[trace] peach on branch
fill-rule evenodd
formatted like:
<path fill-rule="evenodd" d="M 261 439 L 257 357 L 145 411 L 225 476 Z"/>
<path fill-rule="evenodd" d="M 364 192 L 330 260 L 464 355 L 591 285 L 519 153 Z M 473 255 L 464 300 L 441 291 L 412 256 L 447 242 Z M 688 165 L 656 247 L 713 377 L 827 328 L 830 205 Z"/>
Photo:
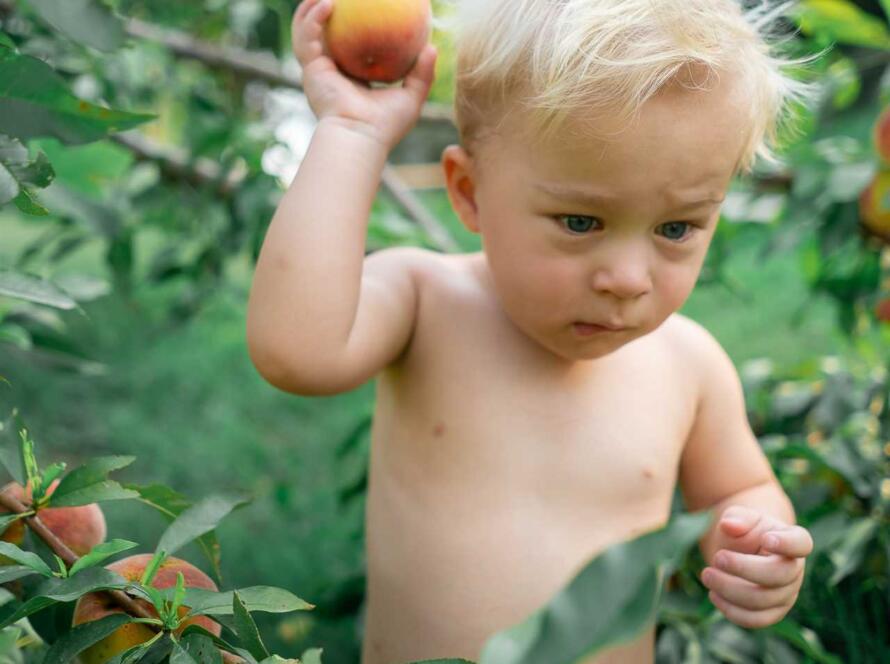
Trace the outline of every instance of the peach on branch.
<path fill-rule="evenodd" d="M 325 40 L 333 59 L 341 70 L 360 80 L 390 83 L 404 78 L 414 65 L 417 58 L 429 39 L 431 16 L 430 0 L 334 0 L 333 9 L 325 27 Z"/>
<path fill-rule="evenodd" d="M 68 507 L 50 507 L 39 510 L 38 515 L 43 524 L 78 556 L 84 555 L 93 547 L 105 541 L 107 530 L 104 515 L 98 504 L 93 503 L 87 505 Z M 0 491 L 13 497 L 27 506 L 31 504 L 32 496 L 30 484 L 26 488 L 15 482 L 9 482 Z M 11 524 L 0 536 L 2 540 L 21 546 L 24 539 L 24 522 L 20 519 Z M 46 494 L 52 495 L 59 483 L 58 479 L 50 484 Z M 0 513 L 9 513 L 6 509 L 0 506 Z"/>
<path fill-rule="evenodd" d="M 79 656 L 82 664 L 104 664 L 120 653 L 153 637 L 155 633 L 149 626 L 139 623 L 130 623 L 122 626 L 108 636 L 83 651 Z M 175 587 L 178 573 L 183 573 L 185 587 L 217 590 L 215 583 L 200 569 L 181 559 L 169 557 L 160 566 L 151 584 L 153 588 L 162 589 Z M 97 620 L 114 613 L 123 613 L 124 609 L 118 606 L 106 593 L 87 593 L 76 602 L 73 618 L 73 626 Z M 152 554 L 136 554 L 107 565 L 108 569 L 131 581 L 139 581 L 152 558 Z M 183 622 L 175 632 L 178 636 L 188 625 L 195 624 L 218 636 L 221 632 L 220 624 L 205 616 L 196 616 Z M 157 616 L 154 607 L 143 599 L 134 600 L 146 608 L 152 615 Z M 188 612 L 188 607 L 182 606 L 178 608 L 180 617 Z"/>
<path fill-rule="evenodd" d="M 877 303 L 875 312 L 877 319 L 882 322 L 890 323 L 890 298 L 886 298 Z"/>
<path fill-rule="evenodd" d="M 890 242 L 890 170 L 884 170 L 877 173 L 875 177 L 861 193 L 859 199 L 859 213 L 864 227 L 874 234 Z"/>

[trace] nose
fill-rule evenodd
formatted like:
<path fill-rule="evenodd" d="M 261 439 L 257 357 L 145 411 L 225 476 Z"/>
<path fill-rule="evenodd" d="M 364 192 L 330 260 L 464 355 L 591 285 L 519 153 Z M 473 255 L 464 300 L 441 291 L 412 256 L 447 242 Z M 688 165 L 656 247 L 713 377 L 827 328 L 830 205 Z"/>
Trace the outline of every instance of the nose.
<path fill-rule="evenodd" d="M 590 280 L 591 289 L 599 293 L 607 293 L 624 300 L 631 300 L 636 299 L 652 291 L 652 282 L 649 269 L 649 264 L 642 249 L 634 250 L 613 251 L 603 260 L 598 260 L 591 273 Z"/>

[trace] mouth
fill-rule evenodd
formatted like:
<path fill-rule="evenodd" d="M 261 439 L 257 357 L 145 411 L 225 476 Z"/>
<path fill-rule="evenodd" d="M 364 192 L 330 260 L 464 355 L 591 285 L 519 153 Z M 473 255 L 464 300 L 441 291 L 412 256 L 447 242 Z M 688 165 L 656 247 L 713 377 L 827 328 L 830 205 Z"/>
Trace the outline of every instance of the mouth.
<path fill-rule="evenodd" d="M 583 322 L 576 322 L 572 325 L 575 332 L 581 336 L 591 336 L 596 334 L 613 333 L 622 331 L 628 328 L 618 326 Z"/>

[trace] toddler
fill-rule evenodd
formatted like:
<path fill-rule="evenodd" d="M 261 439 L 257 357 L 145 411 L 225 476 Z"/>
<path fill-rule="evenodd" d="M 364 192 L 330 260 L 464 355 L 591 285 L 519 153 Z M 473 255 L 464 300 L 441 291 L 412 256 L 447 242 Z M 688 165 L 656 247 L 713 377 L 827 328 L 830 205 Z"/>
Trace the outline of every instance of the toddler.
<path fill-rule="evenodd" d="M 304 395 L 331 395 L 377 379 L 366 516 L 367 602 L 362 664 L 393 664 L 452 656 L 478 660 L 485 639 L 541 607 L 603 548 L 665 525 L 677 485 L 688 511 L 715 508 L 718 518 L 699 544 L 707 565 L 700 576 L 715 606 L 737 625 L 754 629 L 778 622 L 794 604 L 812 546 L 749 426 L 740 382 L 729 356 L 703 327 L 678 313 L 696 283 L 732 177 L 750 171 L 757 156 L 770 162 L 782 111 L 811 88 L 781 73 L 786 61 L 768 49 L 765 28 L 785 7 L 743 9 L 736 0 L 465 0 L 451 17 L 458 52 L 455 106 L 460 144 L 446 147 L 441 160 L 451 205 L 465 228 L 481 236 L 484 251 L 450 256 L 418 248 L 392 248 L 364 256 L 367 220 L 388 154 L 415 124 L 434 77 L 435 48 L 427 46 L 402 85 L 375 88 L 339 73 L 322 39 L 335 0 L 303 0 L 293 20 L 294 49 L 303 69 L 305 93 L 319 121 L 308 152 L 272 220 L 257 265 L 248 308 L 247 335 L 251 358 L 263 378 L 282 390 Z M 584 664 L 648 664 L 654 660 L 654 625 L 640 636 L 587 659 Z"/>

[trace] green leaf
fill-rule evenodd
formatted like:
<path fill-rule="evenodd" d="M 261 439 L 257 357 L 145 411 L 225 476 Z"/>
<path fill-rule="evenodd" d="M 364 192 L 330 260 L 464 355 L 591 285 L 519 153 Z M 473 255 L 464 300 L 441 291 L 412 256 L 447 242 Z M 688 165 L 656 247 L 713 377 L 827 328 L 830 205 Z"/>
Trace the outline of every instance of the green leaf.
<path fill-rule="evenodd" d="M 76 657 L 82 651 L 113 633 L 120 627 L 133 621 L 132 617 L 125 613 L 113 613 L 102 618 L 75 626 L 68 632 L 63 634 L 52 646 L 47 652 L 43 664 L 66 664 Z"/>
<path fill-rule="evenodd" d="M 72 575 L 84 569 L 98 564 L 107 558 L 118 553 L 131 549 L 139 545 L 137 543 L 121 539 L 114 539 L 107 542 L 101 543 L 92 548 L 88 553 L 78 559 L 70 569 L 69 574 Z"/>
<path fill-rule="evenodd" d="M 39 153 L 35 160 L 31 160 L 27 149 L 20 141 L 0 133 L 0 206 L 5 204 L 15 199 L 24 191 L 26 186 L 47 187 L 54 177 L 54 171 L 45 154 Z"/>
<path fill-rule="evenodd" d="M 51 283 L 43 279 L 14 271 L 0 270 L 0 296 L 6 296 L 67 310 L 73 309 L 77 306 L 76 302 L 65 293 Z"/>
<path fill-rule="evenodd" d="M 168 520 L 172 521 L 193 504 L 185 496 L 164 485 L 153 485 L 141 486 L 133 484 L 125 484 L 124 487 L 137 492 L 141 500 L 162 513 Z M 214 532 L 204 534 L 199 538 L 198 545 L 210 563 L 213 573 L 217 580 L 221 580 L 220 559 L 220 547 Z"/>
<path fill-rule="evenodd" d="M 25 617 L 59 602 L 72 602 L 84 594 L 98 590 L 117 589 L 122 590 L 128 587 L 130 583 L 118 575 L 104 568 L 94 567 L 88 569 L 77 575 L 62 579 L 52 577 L 47 579 L 36 588 L 33 595 L 23 604 L 16 606 L 8 604 L 0 607 L 0 630 L 5 627 Z"/>
<path fill-rule="evenodd" d="M 62 2 L 55 0 L 30 0 L 30 4 L 35 8 L 40 16 L 55 29 L 77 42 L 108 52 L 120 48 L 125 42 L 125 30 L 120 20 L 104 6 L 94 0 L 66 0 Z"/>
<path fill-rule="evenodd" d="M 165 550 L 171 555 L 193 540 L 210 531 L 215 529 L 220 521 L 236 507 L 245 503 L 249 502 L 249 496 L 239 492 L 212 495 L 185 509 L 170 525 L 160 538 L 156 550 Z"/>
<path fill-rule="evenodd" d="M 128 173 L 135 161 L 132 152 L 107 139 L 84 145 L 74 146 L 65 145 L 53 138 L 32 140 L 29 144 L 30 148 L 43 150 L 50 162 L 55 173 L 55 182 L 78 193 L 88 196 L 94 200 L 102 200 L 106 189 Z"/>
<path fill-rule="evenodd" d="M 11 581 L 38 573 L 36 570 L 31 567 L 24 565 L 4 565 L 0 567 L 0 583 L 6 583 Z"/>
<path fill-rule="evenodd" d="M 193 658 L 191 654 L 186 650 L 179 643 L 175 643 L 170 656 L 169 664 L 201 664 L 197 660 Z"/>
<path fill-rule="evenodd" d="M 49 216 L 49 210 L 37 201 L 33 194 L 26 188 L 22 188 L 19 193 L 13 201 L 13 204 L 22 212 L 31 216 Z"/>
<path fill-rule="evenodd" d="M 200 635 L 210 639 L 213 644 L 217 647 L 240 656 L 245 660 L 247 664 L 256 664 L 255 658 L 245 649 L 238 647 L 211 633 L 199 625 L 191 624 L 182 633 L 183 638 L 190 637 L 193 635 Z"/>
<path fill-rule="evenodd" d="M 171 612 L 176 613 L 181 605 L 185 595 L 185 591 L 184 576 L 181 572 L 177 572 L 177 580 L 174 594 L 171 605 Z"/>
<path fill-rule="evenodd" d="M 547 605 L 536 611 L 522 623 L 496 634 L 487 641 L 482 651 L 481 664 L 533 664 L 543 662 L 555 664 L 574 662 L 583 657 L 589 657 L 609 646 L 631 639 L 654 620 L 663 578 L 707 529 L 713 515 L 709 512 L 677 515 L 663 528 L 643 535 L 633 540 L 613 545 L 592 559 Z"/>
<path fill-rule="evenodd" d="M 167 558 L 167 551 L 162 549 L 160 550 L 156 550 L 152 558 L 146 567 L 140 580 L 141 585 L 146 588 L 150 587 L 153 580 L 159 568 Z"/>
<path fill-rule="evenodd" d="M 322 648 L 307 649 L 301 656 L 300 659 L 301 664 L 322 664 L 321 656 L 323 652 Z M 456 663 L 461 663 L 472 664 L 467 662 L 467 660 L 449 660 Z"/>
<path fill-rule="evenodd" d="M 835 585 L 857 568 L 861 562 L 868 544 L 871 540 L 878 528 L 879 524 L 875 518 L 867 517 L 853 522 L 840 545 L 829 553 L 829 558 L 836 569 L 829 580 L 830 585 Z"/>
<path fill-rule="evenodd" d="M 4 532 L 9 525 L 18 520 L 25 517 L 27 513 L 22 513 L 20 514 L 3 514 L 0 518 L 0 533 Z"/>
<path fill-rule="evenodd" d="M 64 471 L 67 465 L 65 462 L 57 462 L 52 464 L 43 471 L 43 485 L 41 495 L 34 495 L 33 498 L 35 503 L 39 502 L 45 495 L 51 485 Z"/>
<path fill-rule="evenodd" d="M 68 90 L 66 82 L 50 66 L 38 59 L 0 48 L 0 119 L 0 132 L 25 140 L 37 137 L 53 136 L 66 143 L 73 144 L 92 142 L 113 133 L 125 130 L 151 120 L 154 116 L 133 113 L 99 107 L 77 98 Z"/>
<path fill-rule="evenodd" d="M 313 609 L 314 605 L 308 603 L 284 589 L 266 586 L 254 586 L 238 589 L 239 595 L 247 610 L 252 612 L 256 611 L 274 613 L 285 613 L 295 611 Z M 186 597 L 183 603 L 190 608 L 189 615 L 232 615 L 233 591 L 217 592 L 196 588 L 186 588 Z"/>
<path fill-rule="evenodd" d="M 53 577 L 52 571 L 46 563 L 35 553 L 23 550 L 11 542 L 0 541 L 0 555 L 3 555 L 20 564 L 31 568 L 36 572 L 48 577 Z"/>
<path fill-rule="evenodd" d="M 196 633 L 189 633 L 182 638 L 179 644 L 181 648 L 191 657 L 191 661 L 197 664 L 222 664 L 222 658 L 218 648 L 214 645 L 214 641 L 210 637 Z M 174 660 L 171 656 L 171 664 L 177 664 L 180 660 Z M 188 664 L 188 660 L 181 660 Z"/>
<path fill-rule="evenodd" d="M 70 492 L 58 500 L 55 500 L 55 492 L 51 498 L 50 504 L 54 507 L 86 505 L 91 503 L 115 500 L 121 500 L 138 498 L 138 493 L 125 489 L 117 482 L 113 480 L 106 480 L 101 482 L 87 486 L 82 489 Z"/>
<path fill-rule="evenodd" d="M 269 657 L 269 653 L 263 642 L 258 629 L 251 615 L 240 598 L 237 591 L 234 591 L 232 608 L 235 624 L 235 630 L 239 638 L 241 645 L 244 647 L 257 659 Z"/>
<path fill-rule="evenodd" d="M 24 473 L 21 463 L 21 457 L 17 434 L 16 433 L 18 427 L 16 421 L 18 416 L 17 411 L 13 411 L 8 418 L 0 423 L 0 461 L 11 477 L 15 481 L 21 485 L 24 485 Z"/>
<path fill-rule="evenodd" d="M 171 652 L 173 648 L 173 643 L 164 632 L 159 632 L 147 642 L 134 646 L 111 659 L 104 664 L 134 664 L 139 661 L 145 664 L 150 664 L 150 662 L 159 662 Z"/>
<path fill-rule="evenodd" d="M 784 640 L 792 644 L 809 657 L 813 658 L 818 664 L 843 664 L 842 660 L 825 650 L 818 637 L 812 630 L 801 626 L 789 618 L 785 619 L 767 628 L 770 632 L 779 636 Z"/>
<path fill-rule="evenodd" d="M 424 660 L 420 662 L 414 662 L 410 664 L 476 664 L 469 660 L 448 658 L 446 659 Z M 302 662 L 302 659 L 300 664 L 308 664 Z"/>
<path fill-rule="evenodd" d="M 97 500 L 91 497 L 97 493 L 107 493 L 117 490 L 124 494 L 126 498 L 138 498 L 138 492 L 125 489 L 115 482 L 108 480 L 108 474 L 113 471 L 121 469 L 131 464 L 135 460 L 135 456 L 105 456 L 92 459 L 74 469 L 63 478 L 50 498 L 50 506 L 72 506 L 88 504 Z"/>
<path fill-rule="evenodd" d="M 30 438 L 26 429 L 20 430 L 22 462 L 26 472 L 26 486 L 30 485 L 33 494 L 39 494 L 42 489 L 42 483 L 38 463 L 34 451 L 34 441 Z"/>
<path fill-rule="evenodd" d="M 15 44 L 10 37 L 1 30 L 0 31 L 0 47 L 3 47 L 15 50 L 16 48 Z"/>
<path fill-rule="evenodd" d="M 805 34 L 821 36 L 830 41 L 881 49 L 890 51 L 890 35 L 884 22 L 868 14 L 847 0 L 802 0 L 790 13 Z"/>

